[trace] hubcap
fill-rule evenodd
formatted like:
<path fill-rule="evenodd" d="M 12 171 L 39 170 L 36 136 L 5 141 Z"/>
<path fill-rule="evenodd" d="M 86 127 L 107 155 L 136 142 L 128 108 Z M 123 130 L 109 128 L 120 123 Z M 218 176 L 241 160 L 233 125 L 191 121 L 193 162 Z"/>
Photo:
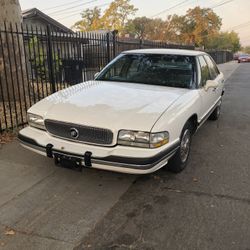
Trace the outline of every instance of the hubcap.
<path fill-rule="evenodd" d="M 191 138 L 191 134 L 190 130 L 186 129 L 184 133 L 181 141 L 180 150 L 180 157 L 182 162 L 185 163 L 187 160 L 189 154 Z"/>
<path fill-rule="evenodd" d="M 219 117 L 220 113 L 220 104 L 217 108 L 217 117 Z"/>

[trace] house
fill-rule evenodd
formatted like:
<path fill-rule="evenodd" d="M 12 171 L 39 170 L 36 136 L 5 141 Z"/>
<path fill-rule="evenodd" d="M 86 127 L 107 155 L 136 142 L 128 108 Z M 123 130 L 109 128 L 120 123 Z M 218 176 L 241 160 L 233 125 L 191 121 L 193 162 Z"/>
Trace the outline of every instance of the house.
<path fill-rule="evenodd" d="M 24 36 L 25 50 L 27 51 L 28 67 L 28 72 L 31 80 L 35 80 L 49 77 L 48 73 L 50 68 L 53 68 L 56 81 L 62 82 L 66 82 L 70 84 L 74 84 L 93 77 L 94 73 L 100 70 L 99 64 L 103 67 L 110 59 L 109 55 L 112 53 L 112 34 L 110 34 L 109 43 L 109 47 L 106 34 L 111 32 L 103 30 L 85 33 L 81 32 L 75 32 L 36 8 L 26 10 L 22 11 L 23 19 Z M 50 28 L 50 33 L 47 29 L 48 25 Z"/>
<path fill-rule="evenodd" d="M 26 25 L 29 27 L 31 26 L 40 28 L 44 29 L 49 25 L 50 25 L 51 31 L 69 33 L 73 33 L 73 31 L 54 19 L 44 13 L 36 8 L 32 8 L 27 10 L 22 11 L 23 21 L 24 27 L 25 29 Z"/>

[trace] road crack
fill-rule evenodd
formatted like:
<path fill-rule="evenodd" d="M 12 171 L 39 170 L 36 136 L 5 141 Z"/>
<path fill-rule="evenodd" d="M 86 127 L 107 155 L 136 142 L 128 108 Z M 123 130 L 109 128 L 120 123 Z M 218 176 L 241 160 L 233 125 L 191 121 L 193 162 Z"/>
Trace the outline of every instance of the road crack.
<path fill-rule="evenodd" d="M 185 190 L 183 190 L 175 189 L 167 187 L 164 187 L 162 188 L 170 192 L 180 193 L 192 195 L 199 196 L 203 196 L 212 198 L 225 199 L 229 200 L 236 201 L 249 204 L 250 206 L 250 199 L 238 197 L 224 194 L 216 194 L 199 191 Z"/>

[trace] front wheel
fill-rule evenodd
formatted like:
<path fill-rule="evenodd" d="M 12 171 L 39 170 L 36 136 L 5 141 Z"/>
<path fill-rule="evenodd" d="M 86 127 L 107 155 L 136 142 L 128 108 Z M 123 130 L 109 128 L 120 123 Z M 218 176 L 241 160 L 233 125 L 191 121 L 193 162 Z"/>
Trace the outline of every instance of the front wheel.
<path fill-rule="evenodd" d="M 190 152 L 192 137 L 192 125 L 189 121 L 184 127 L 182 131 L 181 137 L 180 146 L 176 153 L 175 154 L 169 161 L 168 166 L 167 164 L 167 169 L 171 171 L 171 172 L 178 173 L 184 170 L 187 164 Z"/>
<path fill-rule="evenodd" d="M 215 121 L 219 119 L 221 111 L 221 102 L 214 110 L 212 114 L 209 116 L 209 120 L 211 120 Z"/>

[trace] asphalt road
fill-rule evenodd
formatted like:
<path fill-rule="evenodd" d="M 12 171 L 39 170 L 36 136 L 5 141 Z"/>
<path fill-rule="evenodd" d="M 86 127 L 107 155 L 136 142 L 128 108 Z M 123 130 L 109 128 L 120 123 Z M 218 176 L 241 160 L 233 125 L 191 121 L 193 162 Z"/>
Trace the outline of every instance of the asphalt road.
<path fill-rule="evenodd" d="M 177 175 L 161 170 L 156 173 L 145 176 L 134 176 L 87 169 L 82 174 L 68 170 L 54 167 L 50 160 L 24 150 L 15 142 L 3 146 L 0 151 L 0 249 L 74 249 L 149 249 L 191 249 L 205 249 L 245 250 L 250 249 L 250 99 L 250 64 L 240 64 L 231 63 L 220 66 L 228 79 L 226 83 L 226 93 L 224 98 L 221 119 L 217 122 L 207 121 L 194 137 L 189 165 L 185 171 Z"/>

